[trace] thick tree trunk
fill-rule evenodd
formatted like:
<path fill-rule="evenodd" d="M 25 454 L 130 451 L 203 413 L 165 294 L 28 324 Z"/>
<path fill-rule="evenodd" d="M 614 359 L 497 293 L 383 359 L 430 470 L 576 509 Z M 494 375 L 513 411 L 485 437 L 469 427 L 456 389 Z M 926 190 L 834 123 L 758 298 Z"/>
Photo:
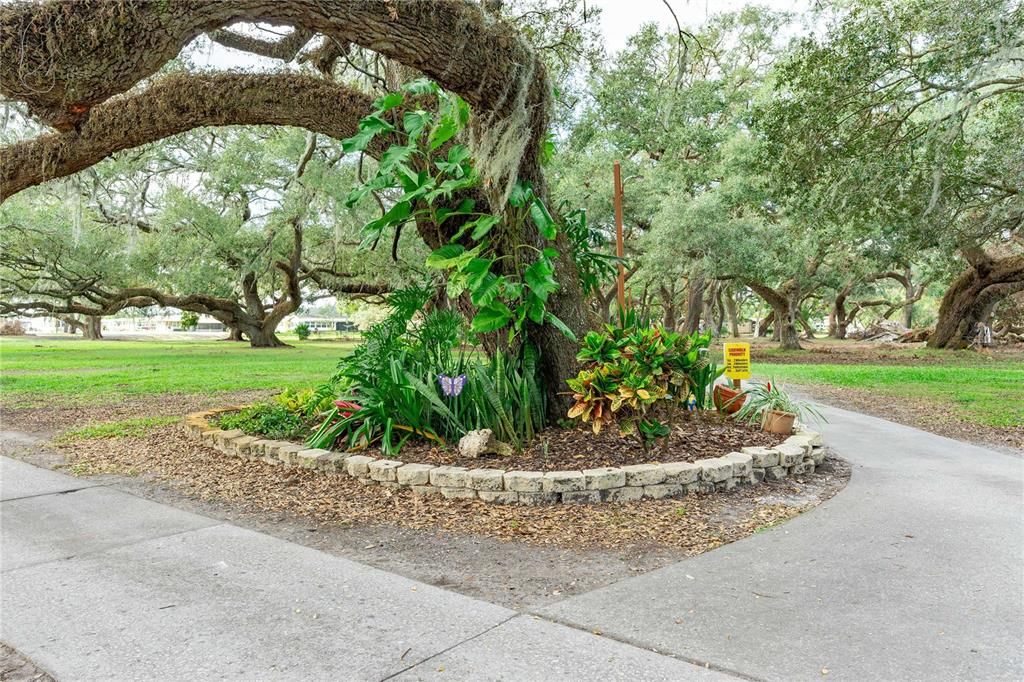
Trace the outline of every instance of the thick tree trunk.
<path fill-rule="evenodd" d="M 976 333 L 978 325 L 988 317 L 997 303 L 1010 295 L 1024 290 L 1024 254 L 997 259 L 982 255 L 975 255 L 972 264 L 951 284 L 942 300 L 935 330 L 928 339 L 928 346 L 932 348 L 959 349 L 967 347 Z"/>
<path fill-rule="evenodd" d="M 700 327 L 701 315 L 703 311 L 704 295 L 706 284 L 704 278 L 699 276 L 690 277 L 687 296 L 687 307 L 683 330 L 686 334 L 691 334 L 697 331 Z"/>
<path fill-rule="evenodd" d="M 87 316 L 83 328 L 84 338 L 92 340 L 98 340 L 102 339 L 102 318 L 99 316 Z"/>
<path fill-rule="evenodd" d="M 255 326 L 247 326 L 243 329 L 245 336 L 249 338 L 250 347 L 255 348 L 288 347 L 288 345 L 283 342 L 276 336 L 275 327 Z"/>
<path fill-rule="evenodd" d="M 773 308 L 775 321 L 775 339 L 779 341 L 781 349 L 790 350 L 801 350 L 797 329 L 799 316 L 800 288 L 794 280 L 789 280 L 776 290 L 768 286 L 757 282 L 747 281 L 747 286 L 766 301 Z"/>
<path fill-rule="evenodd" d="M 725 298 L 725 304 L 730 327 L 730 333 L 733 338 L 736 338 L 740 336 L 737 308 L 735 299 L 731 292 L 727 292 Z"/>
<path fill-rule="evenodd" d="M 482 180 L 482 191 L 492 212 L 501 212 L 516 181 L 529 182 L 539 197 L 548 198 L 539 156 L 549 126 L 551 86 L 542 58 L 515 29 L 484 14 L 475 2 L 396 3 L 391 0 L 274 0 L 222 0 L 215 2 L 64 3 L 56 0 L 38 5 L 11 5 L 0 12 L 0 32 L 19 39 L 0 41 L 0 90 L 5 96 L 26 102 L 31 110 L 61 131 L 5 147 L 0 157 L 0 192 L 5 198 L 31 185 L 79 171 L 114 153 L 204 125 L 262 124 L 297 125 L 340 138 L 354 134 L 370 97 L 330 81 L 312 83 L 307 75 L 219 75 L 179 74 L 158 78 L 135 94 L 126 91 L 156 73 L 198 35 L 207 31 L 223 42 L 219 29 L 239 22 L 285 24 L 309 34 L 319 33 L 341 45 L 356 44 L 418 71 L 465 98 L 473 108 L 469 140 Z M 564 380 L 576 374 L 576 345 L 550 324 L 527 325 L 528 336 L 541 349 L 541 367 L 553 413 L 562 415 Z M 547 309 L 578 336 L 587 329 L 583 297 L 569 243 L 561 234 L 554 246 L 559 251 L 554 274 L 561 287 L 548 301 Z M 523 246 L 550 247 L 531 225 L 493 235 L 500 256 L 519 255 Z M 271 43 L 228 33 L 228 43 L 277 58 L 290 58 L 301 48 L 300 39 Z M 274 335 L 242 328 L 254 346 L 274 343 Z M 223 317 L 239 317 L 234 309 L 224 309 Z"/>
<path fill-rule="evenodd" d="M 782 323 L 778 324 L 780 336 L 779 340 L 781 348 L 787 350 L 802 350 L 797 331 L 797 321 L 799 312 L 797 308 L 797 302 L 791 298 L 787 303 L 786 307 L 776 312 L 776 320 L 781 319 Z"/>
<path fill-rule="evenodd" d="M 240 342 L 244 341 L 241 329 L 236 326 L 226 325 L 228 332 L 228 337 L 223 340 L 235 342 Z"/>
<path fill-rule="evenodd" d="M 677 309 L 675 303 L 675 283 L 674 281 L 671 288 L 663 285 L 659 287 L 659 295 L 662 301 L 663 313 L 663 327 L 669 331 L 675 331 L 677 323 Z"/>
<path fill-rule="evenodd" d="M 804 332 L 804 338 L 812 341 L 815 337 L 815 331 L 807 316 L 801 314 L 799 317 L 799 322 Z"/>

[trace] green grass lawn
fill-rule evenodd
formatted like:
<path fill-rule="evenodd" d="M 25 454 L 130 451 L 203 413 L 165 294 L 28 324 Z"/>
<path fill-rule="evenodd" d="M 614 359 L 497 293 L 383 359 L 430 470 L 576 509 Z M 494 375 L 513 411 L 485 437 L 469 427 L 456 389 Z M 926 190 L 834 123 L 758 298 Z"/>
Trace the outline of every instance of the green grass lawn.
<path fill-rule="evenodd" d="M 195 394 L 225 391 L 313 386 L 325 380 L 334 370 L 339 358 L 354 347 L 353 343 L 321 341 L 296 342 L 293 348 L 254 349 L 245 344 L 216 341 L 122 341 L 46 340 L 29 338 L 5 338 L 0 343 L 0 398 L 9 406 L 36 404 L 57 400 L 69 402 L 114 402 L 123 397 L 168 394 Z"/>
<path fill-rule="evenodd" d="M 782 364 L 754 363 L 755 375 L 804 384 L 825 384 L 838 387 L 861 389 L 880 394 L 884 397 L 919 399 L 950 406 L 952 414 L 963 420 L 995 427 L 1008 427 L 1024 425 L 1024 362 L 1005 361 L 993 363 L 980 358 L 971 363 L 959 356 L 954 356 L 948 365 L 925 364 L 919 365 L 845 364 Z"/>
<path fill-rule="evenodd" d="M 60 400 L 71 403 L 110 403 L 126 397 L 168 394 L 198 394 L 249 389 L 276 389 L 316 386 L 332 373 L 340 357 L 353 349 L 354 342 L 320 341 L 295 342 L 293 348 L 253 349 L 244 344 L 215 341 L 123 341 L 43 340 L 28 338 L 6 338 L 0 341 L 0 397 L 7 406 L 36 405 Z M 1018 357 L 993 359 L 973 353 L 930 352 L 919 350 L 898 351 L 884 359 L 869 355 L 857 361 L 828 362 L 827 357 L 797 353 L 769 353 L 753 362 L 756 376 L 803 384 L 819 384 L 868 390 L 880 395 L 880 400 L 902 397 L 925 400 L 940 406 L 950 405 L 956 418 L 999 428 L 1024 424 L 1024 362 Z"/>

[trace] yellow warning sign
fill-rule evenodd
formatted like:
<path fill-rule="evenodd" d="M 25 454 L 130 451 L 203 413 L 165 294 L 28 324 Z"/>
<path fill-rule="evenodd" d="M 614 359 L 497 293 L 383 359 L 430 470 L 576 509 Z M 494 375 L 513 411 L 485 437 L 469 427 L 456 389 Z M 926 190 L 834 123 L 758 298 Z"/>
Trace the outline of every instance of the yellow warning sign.
<path fill-rule="evenodd" d="M 747 379 L 751 378 L 750 346 L 748 343 L 724 343 L 724 350 L 725 376 L 734 380 Z"/>

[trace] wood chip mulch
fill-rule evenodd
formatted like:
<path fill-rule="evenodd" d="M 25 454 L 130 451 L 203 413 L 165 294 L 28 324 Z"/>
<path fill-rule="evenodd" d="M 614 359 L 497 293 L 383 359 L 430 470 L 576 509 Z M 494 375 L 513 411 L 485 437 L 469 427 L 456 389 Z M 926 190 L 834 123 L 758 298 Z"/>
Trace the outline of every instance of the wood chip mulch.
<path fill-rule="evenodd" d="M 659 441 L 645 453 L 636 436 L 622 438 L 616 428 L 607 428 L 595 435 L 590 428 L 550 428 L 543 431 L 519 453 L 506 456 L 486 455 L 475 459 L 463 457 L 455 447 L 439 447 L 412 441 L 405 444 L 396 458 L 402 461 L 473 468 L 502 468 L 508 470 L 530 470 L 551 471 L 626 465 L 653 462 L 689 462 L 721 456 L 748 446 L 775 446 L 785 438 L 722 417 L 713 411 L 689 415 L 674 426 L 667 448 Z M 366 454 L 381 456 L 375 449 Z"/>
<path fill-rule="evenodd" d="M 848 468 L 815 475 L 804 482 L 794 481 L 737 489 L 729 493 L 672 500 L 598 505 L 556 505 L 537 507 L 485 504 L 478 501 L 415 497 L 409 491 L 367 486 L 347 477 L 277 467 L 226 456 L 192 440 L 180 426 L 161 427 L 146 436 L 81 441 L 60 448 L 67 459 L 67 469 L 80 476 L 103 472 L 143 476 L 197 499 L 229 503 L 254 514 L 289 512 L 322 523 L 343 525 L 372 524 L 467 533 L 546 546 L 618 548 L 657 545 L 674 547 L 694 555 L 743 537 L 807 510 L 845 486 Z"/>

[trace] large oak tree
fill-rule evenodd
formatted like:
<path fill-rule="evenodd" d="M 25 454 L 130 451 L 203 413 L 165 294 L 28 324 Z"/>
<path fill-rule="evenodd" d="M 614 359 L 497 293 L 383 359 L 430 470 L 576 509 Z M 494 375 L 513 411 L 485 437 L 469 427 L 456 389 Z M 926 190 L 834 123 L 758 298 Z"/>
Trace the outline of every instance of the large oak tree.
<path fill-rule="evenodd" d="M 246 124 L 292 125 L 341 139 L 356 133 L 359 120 L 372 109 L 367 93 L 330 78 L 330 64 L 357 48 L 374 52 L 411 71 L 424 74 L 471 104 L 470 143 L 483 180 L 481 194 L 493 213 L 501 213 L 516 181 L 529 182 L 540 197 L 546 194 L 540 147 L 548 129 L 552 94 L 544 62 L 519 32 L 482 6 L 456 0 L 404 3 L 387 0 L 169 0 L 165 2 L 73 3 L 48 0 L 0 7 L 0 95 L 26 103 L 30 113 L 55 131 L 0 149 L 0 198 L 6 198 L 30 186 L 78 172 L 115 153 L 198 127 Z M 160 73 L 188 44 L 203 33 L 223 44 L 289 63 L 304 54 L 326 73 L 323 77 L 291 70 L 256 74 Z M 555 273 L 561 289 L 548 300 L 548 309 L 578 333 L 585 327 L 576 267 L 563 236 Z M 552 392 L 575 370 L 575 346 L 551 325 L 535 325 L 529 332 L 542 351 L 542 367 Z M 258 22 L 291 28 L 291 33 L 277 41 L 261 40 L 231 27 L 241 22 Z M 542 245 L 540 234 L 507 220 L 499 243 Z M 416 225 L 427 246 L 438 248 L 450 236 L 436 225 Z"/>

